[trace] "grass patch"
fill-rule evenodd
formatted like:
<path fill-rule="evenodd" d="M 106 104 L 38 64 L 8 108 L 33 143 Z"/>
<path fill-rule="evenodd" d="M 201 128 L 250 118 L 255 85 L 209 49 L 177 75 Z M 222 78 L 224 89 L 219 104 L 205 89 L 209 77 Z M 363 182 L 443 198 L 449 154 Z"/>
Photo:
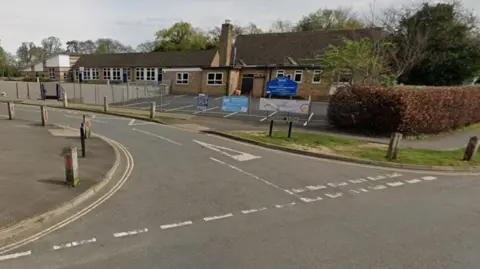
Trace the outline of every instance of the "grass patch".
<path fill-rule="evenodd" d="M 228 132 L 231 134 L 257 141 L 287 147 L 311 151 L 320 153 L 337 155 L 377 161 L 393 162 L 385 159 L 388 145 L 372 143 L 351 139 L 342 138 L 326 135 L 296 132 L 292 133 L 292 137 L 289 139 L 286 132 L 274 132 L 271 138 L 266 132 Z M 473 160 L 469 162 L 462 161 L 464 150 L 462 149 L 447 151 L 432 150 L 424 149 L 400 148 L 398 153 L 397 160 L 392 161 L 398 163 L 441 166 L 469 166 L 480 165 L 480 157 L 479 155 Z"/>

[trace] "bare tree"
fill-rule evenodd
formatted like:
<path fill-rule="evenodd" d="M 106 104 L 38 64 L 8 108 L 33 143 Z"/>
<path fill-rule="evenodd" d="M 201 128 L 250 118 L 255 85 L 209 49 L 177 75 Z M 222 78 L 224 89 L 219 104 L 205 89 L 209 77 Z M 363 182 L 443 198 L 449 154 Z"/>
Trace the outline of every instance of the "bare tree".
<path fill-rule="evenodd" d="M 280 20 L 280 19 L 271 24 L 270 32 L 275 33 L 293 32 L 295 29 L 294 25 L 291 21 L 285 20 Z"/>

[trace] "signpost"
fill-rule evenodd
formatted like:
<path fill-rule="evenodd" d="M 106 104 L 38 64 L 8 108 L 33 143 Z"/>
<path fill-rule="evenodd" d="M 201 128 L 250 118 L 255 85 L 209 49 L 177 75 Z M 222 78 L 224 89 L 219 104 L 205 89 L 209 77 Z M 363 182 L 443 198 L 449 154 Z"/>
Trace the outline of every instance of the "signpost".
<path fill-rule="evenodd" d="M 248 110 L 249 104 L 249 97 L 245 96 L 223 96 L 222 99 L 222 111 L 233 113 L 244 112 L 245 114 Z"/>
<path fill-rule="evenodd" d="M 297 82 L 293 81 L 287 77 L 285 76 L 281 76 L 267 82 L 266 90 L 266 94 L 271 95 L 293 96 L 297 95 L 297 86 L 298 86 Z"/>
<path fill-rule="evenodd" d="M 15 113 L 14 104 L 10 102 L 7 103 L 8 108 L 8 112 L 9 120 L 13 120 L 15 116 Z"/>
<path fill-rule="evenodd" d="M 300 119 L 298 117 L 282 116 L 273 116 L 269 118 L 270 120 L 269 136 L 272 136 L 274 121 L 277 121 L 288 122 L 289 126 L 288 131 L 288 138 L 291 138 L 291 134 L 293 125 L 293 122 L 298 122 Z"/>
<path fill-rule="evenodd" d="M 197 102 L 197 109 L 198 111 L 202 111 L 202 113 L 208 109 L 208 95 L 203 93 L 199 93 L 198 95 Z"/>

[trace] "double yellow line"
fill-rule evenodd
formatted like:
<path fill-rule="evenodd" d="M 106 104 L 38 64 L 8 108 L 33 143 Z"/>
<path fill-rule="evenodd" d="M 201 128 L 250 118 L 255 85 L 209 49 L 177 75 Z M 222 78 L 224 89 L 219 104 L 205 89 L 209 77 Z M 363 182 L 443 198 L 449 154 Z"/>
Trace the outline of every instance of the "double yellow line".
<path fill-rule="evenodd" d="M 119 181 L 115 185 L 114 187 L 101 197 L 89 205 L 73 215 L 62 221 L 44 230 L 26 238 L 11 244 L 4 246 L 0 248 L 0 255 L 4 254 L 13 250 L 17 248 L 33 242 L 75 221 L 90 212 L 110 198 L 112 196 L 125 184 L 133 170 L 134 166 L 134 161 L 132 156 L 128 150 L 124 146 L 118 142 L 109 138 L 96 134 L 97 137 L 100 137 L 106 140 L 119 149 L 125 156 L 127 160 L 126 168 Z M 64 127 L 67 128 L 74 129 L 69 127 Z"/>

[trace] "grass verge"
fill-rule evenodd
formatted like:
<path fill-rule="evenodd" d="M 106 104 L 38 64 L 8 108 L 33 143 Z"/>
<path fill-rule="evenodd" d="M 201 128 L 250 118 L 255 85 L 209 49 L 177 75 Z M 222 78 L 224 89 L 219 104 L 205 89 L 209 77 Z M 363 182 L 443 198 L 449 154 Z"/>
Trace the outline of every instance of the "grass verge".
<path fill-rule="evenodd" d="M 388 147 L 388 145 L 366 142 L 357 140 L 317 134 L 296 132 L 292 133 L 292 138 L 287 138 L 286 132 L 274 132 L 271 138 L 266 132 L 236 132 L 227 132 L 230 134 L 257 141 L 287 147 L 320 153 L 341 156 L 351 157 L 368 160 L 420 165 L 447 166 L 473 166 L 480 165 L 480 157 L 478 156 L 473 160 L 469 162 L 462 161 L 464 150 L 462 149 L 447 151 L 432 150 L 424 149 L 400 148 L 396 161 L 390 161 L 385 158 Z"/>

